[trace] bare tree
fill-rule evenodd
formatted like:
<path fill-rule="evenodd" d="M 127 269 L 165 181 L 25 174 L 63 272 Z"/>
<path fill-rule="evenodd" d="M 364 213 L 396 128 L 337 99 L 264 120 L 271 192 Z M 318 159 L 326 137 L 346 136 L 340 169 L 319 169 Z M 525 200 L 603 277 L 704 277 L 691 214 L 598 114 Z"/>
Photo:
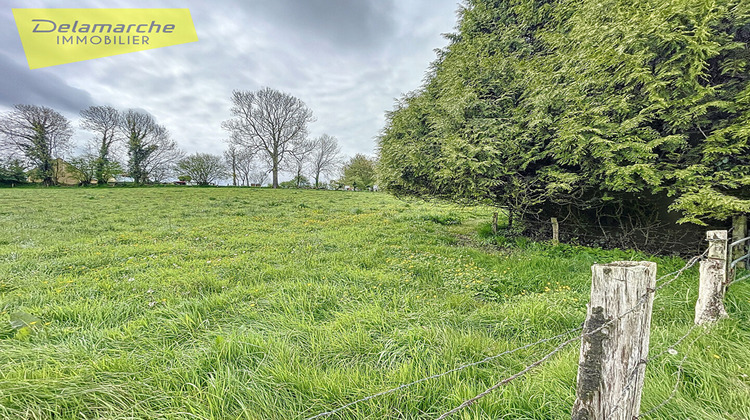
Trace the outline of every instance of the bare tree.
<path fill-rule="evenodd" d="M 234 91 L 232 97 L 233 106 L 230 111 L 234 118 L 223 122 L 222 127 L 232 133 L 235 142 L 251 150 L 263 153 L 271 164 L 272 180 L 273 188 L 278 188 L 278 174 L 282 163 L 287 157 L 294 144 L 305 137 L 307 129 L 307 123 L 313 121 L 312 113 L 301 100 L 288 94 L 267 87 L 254 92 L 246 91 Z"/>
<path fill-rule="evenodd" d="M 238 169 L 242 180 L 242 184 L 246 186 L 250 186 L 253 184 L 261 184 L 267 183 L 271 165 L 266 160 L 260 158 L 253 153 L 247 150 L 243 150 L 238 155 Z"/>
<path fill-rule="evenodd" d="M 268 181 L 269 170 L 258 165 L 253 167 L 255 168 L 249 172 L 248 177 L 250 184 L 256 184 L 261 186 Z"/>
<path fill-rule="evenodd" d="M 95 132 L 99 136 L 95 140 L 95 157 L 94 176 L 99 185 L 106 184 L 109 179 L 107 168 L 111 166 L 111 149 L 117 138 L 121 121 L 119 111 L 113 107 L 107 106 L 92 106 L 80 112 L 82 119 L 80 124 L 82 128 Z"/>
<path fill-rule="evenodd" d="M 240 185 L 245 186 L 250 186 L 251 182 L 251 175 L 256 168 L 256 164 L 253 153 L 249 152 L 246 150 L 240 150 L 237 155 L 237 171 L 239 177 L 239 181 Z"/>
<path fill-rule="evenodd" d="M 203 153 L 196 153 L 180 160 L 177 165 L 178 169 L 185 175 L 189 176 L 199 185 L 209 185 L 223 178 L 227 175 L 227 169 L 221 156 Z"/>
<path fill-rule="evenodd" d="M 235 144 L 230 143 L 230 145 L 224 153 L 224 160 L 229 173 L 232 177 L 234 186 L 249 186 L 256 183 L 261 184 L 267 181 L 269 170 L 269 165 L 262 159 L 258 159 L 256 155 L 252 150 L 245 148 L 241 148 Z"/>
<path fill-rule="evenodd" d="M 300 188 L 300 184 L 303 177 L 303 172 L 310 161 L 312 153 L 316 146 L 314 141 L 310 141 L 306 139 L 301 139 L 297 141 L 296 140 L 289 150 L 289 157 L 288 162 L 286 165 L 287 170 L 295 175 L 294 179 L 296 182 L 296 187 Z"/>
<path fill-rule="evenodd" d="M 227 150 L 223 154 L 226 165 L 232 178 L 232 186 L 238 186 L 237 180 L 238 166 L 238 156 L 240 152 L 239 148 L 234 144 L 230 144 Z"/>
<path fill-rule="evenodd" d="M 53 185 L 56 181 L 54 174 L 54 159 L 60 154 L 69 148 L 72 131 L 69 120 L 58 112 L 48 107 L 32 105 L 19 105 L 14 106 L 13 110 L 0 117 L 0 133 L 3 137 L 2 142 L 4 147 L 15 149 L 27 159 L 31 164 L 36 166 L 37 175 L 42 181 L 44 185 Z"/>
<path fill-rule="evenodd" d="M 119 129 L 127 139 L 128 156 L 129 160 L 127 165 L 128 175 L 138 184 L 146 183 L 150 180 L 157 181 L 162 181 L 169 175 L 176 164 L 184 155 L 177 145 L 175 141 L 171 139 L 166 128 L 158 124 L 150 114 L 130 109 L 121 115 Z"/>
<path fill-rule="evenodd" d="M 335 172 L 343 162 L 340 156 L 341 150 L 336 138 L 327 134 L 323 134 L 314 140 L 314 148 L 310 157 L 310 164 L 314 177 L 314 188 L 319 188 L 320 175 L 329 175 Z"/>
<path fill-rule="evenodd" d="M 157 183 L 166 181 L 169 177 L 174 176 L 177 163 L 185 156 L 184 151 L 179 148 L 176 142 L 170 137 L 169 133 L 165 130 L 164 134 L 157 139 L 157 149 L 145 159 L 143 168 L 147 178 L 146 179 Z"/>

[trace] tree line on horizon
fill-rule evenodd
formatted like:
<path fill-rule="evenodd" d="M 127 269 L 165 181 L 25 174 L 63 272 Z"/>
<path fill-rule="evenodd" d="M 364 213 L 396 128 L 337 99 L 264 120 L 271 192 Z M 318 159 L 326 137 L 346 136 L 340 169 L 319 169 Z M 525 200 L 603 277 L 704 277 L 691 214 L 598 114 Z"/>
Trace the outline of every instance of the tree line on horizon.
<path fill-rule="evenodd" d="M 140 184 L 161 180 L 168 176 L 173 167 L 184 155 L 163 125 L 158 124 L 151 114 L 133 109 L 121 111 L 109 106 L 91 106 L 80 112 L 80 127 L 94 133 L 83 154 L 67 159 L 68 168 L 82 185 L 95 181 L 105 185 L 111 178 L 124 174 L 132 178 L 135 183 Z M 18 104 L 11 111 L 0 117 L 0 144 L 5 152 L 6 168 L 15 168 L 16 175 L 20 175 L 18 168 L 30 168 L 27 174 L 30 178 L 39 179 L 43 185 L 50 186 L 56 183 L 57 162 L 73 147 L 72 141 L 73 129 L 69 120 L 60 113 L 46 106 Z M 123 148 L 127 158 L 122 164 L 116 155 L 119 148 Z"/>
<path fill-rule="evenodd" d="M 128 176 L 138 185 L 162 182 L 171 177 L 201 185 L 212 184 L 229 178 L 234 186 L 263 185 L 272 175 L 272 187 L 279 188 L 278 174 L 281 170 L 295 177 L 283 186 L 321 188 L 323 176 L 333 175 L 340 171 L 342 176 L 333 185 L 355 184 L 361 189 L 374 186 L 374 160 L 370 176 L 345 176 L 363 160 L 373 160 L 359 154 L 346 163 L 341 156 L 341 149 L 336 138 L 327 134 L 311 139 L 307 135 L 307 125 L 312 119 L 312 113 L 301 100 L 272 88 L 264 88 L 257 91 L 234 91 L 233 96 L 232 119 L 221 124 L 230 134 L 227 150 L 221 155 L 198 153 L 186 156 L 163 125 L 158 124 L 152 114 L 132 109 L 121 111 L 110 106 L 92 106 L 80 112 L 80 127 L 95 134 L 81 154 L 65 160 L 66 169 L 81 185 L 106 184 L 116 177 Z M 11 111 L 0 117 L 0 159 L 0 183 L 21 183 L 32 177 L 47 186 L 56 184 L 59 159 L 71 150 L 73 129 L 69 120 L 58 112 L 48 107 L 35 105 L 15 105 Z"/>
<path fill-rule="evenodd" d="M 439 51 L 420 88 L 403 96 L 388 115 L 387 124 L 378 141 L 381 188 L 395 193 L 485 202 L 508 208 L 511 224 L 521 231 L 557 216 L 568 225 L 587 223 L 590 229 L 603 232 L 609 226 L 627 226 L 632 236 L 647 240 L 651 225 L 683 223 L 698 225 L 718 223 L 750 211 L 750 3 L 739 0 L 653 0 L 637 1 L 615 0 L 511 1 L 467 0 L 461 5 L 456 33 L 447 35 L 450 45 Z"/>

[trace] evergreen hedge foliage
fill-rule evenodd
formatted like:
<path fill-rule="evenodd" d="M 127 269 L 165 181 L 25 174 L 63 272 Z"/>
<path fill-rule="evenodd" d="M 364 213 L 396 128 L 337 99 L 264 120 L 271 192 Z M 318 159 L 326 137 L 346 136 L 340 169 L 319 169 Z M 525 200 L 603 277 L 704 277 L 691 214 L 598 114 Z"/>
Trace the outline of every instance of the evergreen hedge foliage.
<path fill-rule="evenodd" d="M 456 199 L 488 201 L 508 208 L 512 216 L 528 220 L 565 212 L 590 219 L 607 215 L 620 224 L 623 215 L 644 214 L 643 226 L 651 213 L 671 211 L 673 222 L 707 225 L 750 210 L 750 2 L 738 0 L 556 0 L 467 0 L 460 10 L 457 33 L 449 35 L 450 45 L 440 51 L 421 88 L 402 97 L 388 117 L 388 123 L 379 140 L 379 171 L 381 187 L 398 194 L 441 196 Z"/>

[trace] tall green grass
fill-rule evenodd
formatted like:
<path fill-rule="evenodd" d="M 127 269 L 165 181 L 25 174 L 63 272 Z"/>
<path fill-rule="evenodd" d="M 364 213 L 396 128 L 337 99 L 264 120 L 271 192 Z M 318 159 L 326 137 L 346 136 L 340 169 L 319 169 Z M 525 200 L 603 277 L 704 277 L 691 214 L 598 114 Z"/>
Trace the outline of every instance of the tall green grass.
<path fill-rule="evenodd" d="M 375 193 L 216 188 L 94 189 L 0 189 L 0 419 L 303 419 L 368 395 L 575 328 L 583 321 L 589 289 L 591 263 L 628 259 L 657 260 L 662 274 L 684 266 L 683 259 L 655 258 L 628 251 L 608 251 L 565 245 L 556 246 L 491 236 L 487 227 L 493 209 L 398 199 Z M 680 361 L 687 354 L 677 395 L 649 418 L 750 419 L 750 288 L 747 282 L 731 286 L 725 299 L 730 316 L 687 348 L 698 330 L 676 350 L 648 366 L 642 407 L 644 412 L 671 395 Z M 547 343 L 353 406 L 331 417 L 338 419 L 426 419 L 436 417 L 541 357 L 557 344 Z M 536 370 L 455 416 L 464 419 L 565 419 L 571 415 L 579 346 L 573 345 Z M 651 354 L 664 350 L 691 328 L 697 288 L 697 269 L 692 269 L 655 297 Z M 22 314 L 39 321 L 18 329 L 10 324 Z"/>

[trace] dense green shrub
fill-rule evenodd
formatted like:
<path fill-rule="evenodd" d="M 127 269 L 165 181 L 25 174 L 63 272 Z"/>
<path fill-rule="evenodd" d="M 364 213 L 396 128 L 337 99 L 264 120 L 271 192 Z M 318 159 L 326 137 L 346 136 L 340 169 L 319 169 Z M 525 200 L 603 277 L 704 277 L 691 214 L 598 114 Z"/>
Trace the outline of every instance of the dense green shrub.
<path fill-rule="evenodd" d="M 399 194 L 428 195 L 493 202 L 508 207 L 511 225 L 519 218 L 530 220 L 553 214 L 642 228 L 653 224 L 652 215 L 659 212 L 660 222 L 710 224 L 750 210 L 750 4 L 737 0 L 700 1 L 696 0 L 499 1 L 469 0 L 461 10 L 456 34 L 450 35 L 451 44 L 440 52 L 420 90 L 405 95 L 388 115 L 388 123 L 379 141 L 379 171 L 381 187 Z"/>

